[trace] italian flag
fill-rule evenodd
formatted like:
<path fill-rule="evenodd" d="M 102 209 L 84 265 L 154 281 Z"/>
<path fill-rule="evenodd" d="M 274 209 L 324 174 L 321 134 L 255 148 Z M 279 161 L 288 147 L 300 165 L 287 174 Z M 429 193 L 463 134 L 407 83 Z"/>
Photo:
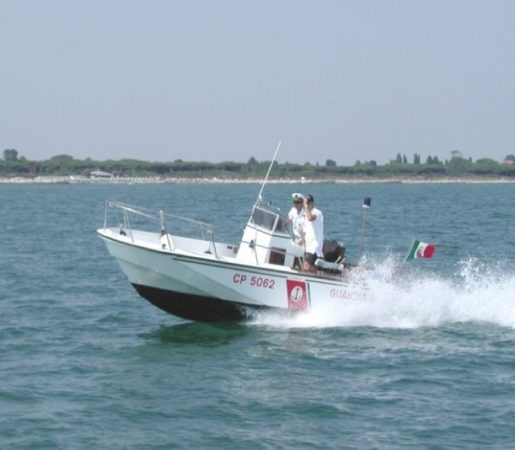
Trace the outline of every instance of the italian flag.
<path fill-rule="evenodd" d="M 414 240 L 413 244 L 406 259 L 406 260 L 421 259 L 431 259 L 435 252 L 436 247 L 430 244 L 426 243 L 416 240 Z"/>

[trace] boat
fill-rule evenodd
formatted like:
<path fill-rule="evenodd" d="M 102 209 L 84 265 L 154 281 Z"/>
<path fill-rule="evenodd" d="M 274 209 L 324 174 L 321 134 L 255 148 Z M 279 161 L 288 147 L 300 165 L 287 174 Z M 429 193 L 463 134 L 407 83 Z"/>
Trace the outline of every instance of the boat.
<path fill-rule="evenodd" d="M 106 201 L 103 227 L 97 230 L 98 236 L 103 239 L 110 254 L 118 260 L 122 270 L 138 293 L 157 307 L 175 316 L 194 321 L 228 321 L 249 319 L 261 311 L 273 311 L 286 314 L 296 314 L 308 311 L 320 299 L 349 299 L 355 297 L 347 282 L 348 272 L 356 266 L 346 261 L 344 244 L 332 241 L 324 242 L 323 257 L 315 261 L 315 272 L 302 271 L 305 248 L 295 242 L 290 223 L 281 211 L 264 202 L 262 194 L 281 144 L 279 142 L 239 243 L 233 244 L 216 241 L 213 227 L 205 223 L 162 211 L 156 212 L 114 201 Z M 362 239 L 371 199 L 366 197 L 363 204 Z M 133 218 L 150 220 L 154 225 L 150 229 L 141 227 Z"/>
<path fill-rule="evenodd" d="M 140 295 L 162 310 L 185 319 L 197 321 L 229 321 L 250 319 L 259 311 L 273 311 L 292 314 L 308 311 L 318 299 L 349 299 L 352 294 L 348 289 L 346 278 L 353 265 L 346 261 L 343 245 L 332 242 L 324 244 L 332 246 L 331 253 L 324 247 L 325 259 L 317 259 L 315 272 L 302 272 L 304 247 L 295 243 L 289 224 L 280 211 L 263 201 L 260 194 L 252 209 L 240 242 L 235 244 L 216 241 L 213 227 L 205 223 L 161 211 L 156 212 L 114 201 L 106 201 L 103 227 L 97 230 L 97 234 L 105 243 L 110 254 L 116 258 L 129 281 Z M 154 224 L 150 226 L 138 225 L 143 219 Z"/>

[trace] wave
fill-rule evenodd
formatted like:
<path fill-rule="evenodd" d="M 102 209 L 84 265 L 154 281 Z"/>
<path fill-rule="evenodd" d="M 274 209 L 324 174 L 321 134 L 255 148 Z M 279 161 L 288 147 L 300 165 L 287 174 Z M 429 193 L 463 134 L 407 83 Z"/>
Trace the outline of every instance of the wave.
<path fill-rule="evenodd" d="M 515 328 L 515 272 L 507 272 L 502 262 L 486 266 L 474 258 L 469 258 L 458 263 L 450 275 L 446 277 L 433 273 L 424 272 L 424 268 L 419 265 L 415 267 L 404 264 L 392 257 L 388 257 L 383 261 L 366 264 L 364 269 L 355 272 L 349 280 L 349 289 L 354 295 L 352 299 L 346 299 L 337 302 L 333 299 L 317 298 L 312 304 L 310 311 L 296 316 L 285 316 L 281 314 L 267 312 L 258 314 L 252 322 L 256 325 L 293 328 L 356 327 L 405 328 L 436 327 L 452 323 L 481 322 Z"/>

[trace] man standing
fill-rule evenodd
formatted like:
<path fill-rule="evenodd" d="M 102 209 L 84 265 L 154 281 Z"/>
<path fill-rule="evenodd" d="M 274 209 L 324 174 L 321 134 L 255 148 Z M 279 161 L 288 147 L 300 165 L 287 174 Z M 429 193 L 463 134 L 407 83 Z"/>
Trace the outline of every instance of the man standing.
<path fill-rule="evenodd" d="M 296 244 L 302 245 L 304 241 L 304 221 L 305 217 L 303 208 L 304 196 L 299 193 L 292 194 L 293 205 L 288 214 L 289 221 L 292 225 L 292 229 L 294 238 Z"/>
<path fill-rule="evenodd" d="M 323 258 L 323 216 L 321 211 L 315 207 L 314 198 L 310 193 L 304 198 L 305 222 L 305 253 L 303 270 L 310 272 L 316 272 L 315 262 L 318 257 Z"/>

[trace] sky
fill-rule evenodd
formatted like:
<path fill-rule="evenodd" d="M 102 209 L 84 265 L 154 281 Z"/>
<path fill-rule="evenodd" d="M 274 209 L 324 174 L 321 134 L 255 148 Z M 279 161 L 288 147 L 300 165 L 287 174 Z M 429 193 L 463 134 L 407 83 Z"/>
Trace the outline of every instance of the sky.
<path fill-rule="evenodd" d="M 41 160 L 59 154 L 103 160 L 129 158 L 157 161 L 191 160 L 224 161 L 271 160 L 278 141 L 282 141 L 278 162 L 313 163 L 332 159 L 344 165 L 371 160 L 384 164 L 401 152 L 411 161 L 414 153 L 450 159 L 452 150 L 460 150 L 464 157 L 501 159 L 515 151 L 515 1 L 509 0 L 474 1 L 324 0 L 218 0 L 148 1 L 119 0 L 0 0 L 0 150 L 13 148 L 28 159 Z"/>

